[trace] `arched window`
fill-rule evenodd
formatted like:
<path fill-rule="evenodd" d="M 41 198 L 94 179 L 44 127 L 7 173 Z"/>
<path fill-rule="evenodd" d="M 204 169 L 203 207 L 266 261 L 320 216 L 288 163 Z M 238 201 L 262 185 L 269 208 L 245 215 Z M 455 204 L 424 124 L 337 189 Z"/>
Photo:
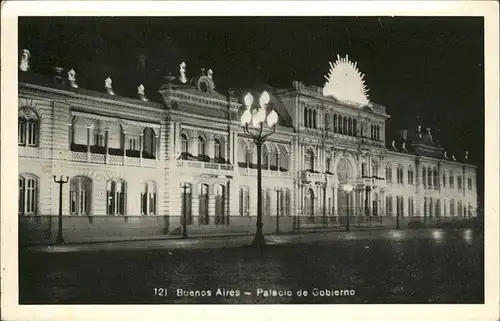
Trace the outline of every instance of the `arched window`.
<path fill-rule="evenodd" d="M 214 139 L 214 157 L 217 162 L 224 162 L 224 158 L 222 150 L 222 146 L 220 140 L 218 139 Z"/>
<path fill-rule="evenodd" d="M 185 134 L 181 134 L 180 138 L 181 142 L 181 153 L 185 155 L 189 154 L 189 143 L 186 135 Z"/>
<path fill-rule="evenodd" d="M 325 113 L 324 120 L 324 125 L 325 131 L 330 131 L 330 115 L 327 113 Z"/>
<path fill-rule="evenodd" d="M 148 182 L 143 184 L 141 195 L 141 215 L 157 215 L 157 187 L 156 183 L 152 182 Z"/>
<path fill-rule="evenodd" d="M 458 175 L 460 176 L 457 176 L 457 188 L 460 190 L 462 187 L 462 176 Z"/>
<path fill-rule="evenodd" d="M 19 192 L 18 199 L 18 207 L 19 205 L 18 213 L 21 215 L 30 215 L 37 214 L 38 202 L 38 189 L 39 191 L 38 179 L 36 176 L 29 174 L 23 174 L 18 177 Z"/>
<path fill-rule="evenodd" d="M 203 137 L 199 136 L 198 139 L 198 156 L 202 156 L 206 155 L 205 146 L 205 141 Z"/>
<path fill-rule="evenodd" d="M 143 132 L 143 157 L 146 158 L 155 159 L 156 157 L 156 135 L 153 129 L 151 128 L 145 128 Z"/>
<path fill-rule="evenodd" d="M 278 145 L 280 155 L 279 156 L 280 167 L 279 170 L 281 171 L 288 172 L 289 170 L 289 154 L 287 150 L 284 146 L 280 145 Z"/>
<path fill-rule="evenodd" d="M 425 167 L 422 167 L 422 183 L 425 189 L 427 186 L 427 174 L 426 174 L 427 172 Z"/>
<path fill-rule="evenodd" d="M 264 144 L 264 146 L 262 146 L 262 157 L 261 164 L 263 169 L 268 169 L 269 167 L 269 153 L 267 148 Z"/>
<path fill-rule="evenodd" d="M 436 188 L 437 187 L 439 183 L 439 179 L 437 170 L 435 167 L 433 170 L 433 184 Z"/>
<path fill-rule="evenodd" d="M 338 131 L 338 123 L 337 116 L 335 113 L 333 116 L 333 129 L 334 133 L 337 133 Z"/>
<path fill-rule="evenodd" d="M 310 149 L 306 151 L 305 160 L 305 169 L 310 171 L 314 171 L 315 161 L 314 156 L 314 152 Z"/>
<path fill-rule="evenodd" d="M 423 208 L 424 212 L 424 216 L 427 216 L 428 210 L 428 201 L 426 197 L 424 197 L 424 203 Z"/>
<path fill-rule="evenodd" d="M 279 156 L 278 151 L 275 145 L 273 143 L 270 147 L 271 150 L 270 155 L 270 169 L 274 171 L 280 170 L 279 169 Z"/>
<path fill-rule="evenodd" d="M 317 111 L 315 110 L 313 110 L 313 128 L 316 129 L 317 127 Z"/>
<path fill-rule="evenodd" d="M 409 167 L 408 170 L 408 183 L 409 185 L 413 185 L 414 183 L 414 173 L 412 167 Z"/>
<path fill-rule="evenodd" d="M 262 190 L 262 204 L 263 214 L 266 215 L 270 215 L 271 213 L 271 193 L 270 189 L 265 189 L 267 190 Z"/>
<path fill-rule="evenodd" d="M 25 107 L 26 108 L 21 108 L 18 112 L 18 145 L 23 146 L 27 146 L 34 147 L 38 146 L 39 136 L 39 119 L 37 113 L 33 109 Z"/>
<path fill-rule="evenodd" d="M 432 188 L 432 170 L 429 166 L 427 170 L 427 183 L 429 188 Z"/>
<path fill-rule="evenodd" d="M 428 210 L 429 216 L 431 216 L 432 218 L 433 212 L 433 199 L 431 198 L 429 198 L 428 204 L 429 208 L 429 212 Z"/>
<path fill-rule="evenodd" d="M 304 126 L 307 127 L 308 127 L 308 109 L 306 108 L 304 108 Z"/>
<path fill-rule="evenodd" d="M 357 126 L 357 121 L 355 118 L 353 121 L 353 136 L 355 136 L 356 138 L 358 129 Z"/>
<path fill-rule="evenodd" d="M 313 128 L 313 113 L 311 109 L 308 109 L 308 126 L 309 128 Z"/>
<path fill-rule="evenodd" d="M 343 134 L 348 134 L 348 121 L 347 117 L 343 117 Z"/>
<path fill-rule="evenodd" d="M 244 187 L 240 187 L 239 192 L 239 212 L 241 216 L 248 216 L 249 214 L 249 208 L 250 198 L 248 188 Z"/>
<path fill-rule="evenodd" d="M 440 217 L 441 216 L 440 209 L 440 200 L 438 199 L 436 199 L 435 206 L 435 211 L 434 209 L 435 215 L 436 217 Z"/>
<path fill-rule="evenodd" d="M 450 172 L 449 181 L 449 186 L 450 188 L 454 188 L 454 178 L 453 174 L 454 176 L 453 172 Z"/>
<path fill-rule="evenodd" d="M 472 179 L 469 177 L 467 181 L 468 181 L 468 190 L 472 190 Z"/>
<path fill-rule="evenodd" d="M 392 202 L 392 196 L 388 195 L 387 197 L 386 195 L 386 215 L 391 216 L 392 216 L 392 207 L 393 209 Z"/>
<path fill-rule="evenodd" d="M 452 199 L 450 201 L 450 215 L 453 216 L 455 215 L 455 201 L 456 200 Z"/>
<path fill-rule="evenodd" d="M 352 126 L 353 126 L 352 122 L 352 118 L 349 118 L 348 121 L 348 135 L 352 136 L 353 134 Z"/>
<path fill-rule="evenodd" d="M 108 215 L 125 215 L 126 211 L 126 183 L 121 180 L 111 180 L 107 182 L 107 205 L 106 207 Z"/>
<path fill-rule="evenodd" d="M 340 114 L 338 117 L 338 121 L 339 125 L 338 124 L 339 129 L 339 133 L 343 134 L 344 133 L 343 126 L 343 118 Z"/>
<path fill-rule="evenodd" d="M 398 165 L 397 172 L 397 183 L 399 184 L 403 184 L 403 167 L 400 165 Z"/>
<path fill-rule="evenodd" d="M 78 176 L 71 179 L 70 184 L 70 214 L 75 215 L 90 215 L 91 202 L 92 196 L 92 182 L 88 177 Z"/>
<path fill-rule="evenodd" d="M 411 217 L 414 215 L 414 204 L 413 197 L 409 197 L 411 198 L 408 198 L 408 216 Z"/>
<path fill-rule="evenodd" d="M 246 145 L 243 140 L 240 139 L 238 143 L 238 166 L 243 168 L 247 168 L 249 166 L 250 162 L 249 156 L 248 154 Z"/>
<path fill-rule="evenodd" d="M 446 176 L 445 172 L 443 172 L 442 179 L 442 186 L 445 187 L 446 187 Z"/>
<path fill-rule="evenodd" d="M 385 177 L 386 175 L 386 180 L 388 183 L 392 183 L 392 170 L 391 165 L 387 164 L 389 165 L 386 165 L 385 172 L 386 170 Z"/>

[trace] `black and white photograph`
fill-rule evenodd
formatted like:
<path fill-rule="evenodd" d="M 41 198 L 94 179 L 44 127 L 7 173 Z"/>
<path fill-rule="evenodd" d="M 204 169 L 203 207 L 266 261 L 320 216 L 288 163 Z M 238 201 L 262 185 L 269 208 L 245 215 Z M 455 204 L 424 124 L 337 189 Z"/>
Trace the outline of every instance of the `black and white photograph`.
<path fill-rule="evenodd" d="M 2 209 L 2 234 L 7 216 L 15 237 L 9 241 L 17 275 L 15 302 L 20 307 L 75 305 L 190 306 L 251 306 L 274 305 L 327 306 L 334 312 L 336 306 L 402 305 L 486 307 L 488 302 L 498 306 L 498 285 L 487 298 L 487 288 L 498 279 L 498 176 L 498 162 L 488 164 L 488 156 L 498 153 L 498 145 L 488 143 L 490 132 L 498 143 L 498 128 L 488 131 L 488 117 L 498 126 L 498 104 L 488 106 L 486 78 L 498 85 L 498 71 L 488 66 L 485 14 L 399 15 L 395 14 L 347 15 L 325 12 L 289 15 L 273 9 L 273 14 L 216 14 L 172 14 L 156 12 L 146 16 L 129 10 L 126 15 L 104 14 L 90 14 L 18 15 L 12 59 L 2 59 L 2 75 L 7 62 L 14 71 L 14 100 L 8 106 L 2 102 L 2 120 L 6 109 L 13 116 L 17 105 L 17 135 L 13 117 L 1 133 L 18 142 L 7 152 L 2 137 L 2 155 L 10 154 L 9 178 L 17 175 L 18 183 L 2 178 L 2 189 L 11 189 L 8 214 Z M 499 319 L 491 308 L 480 320 Z M 496 194 L 487 206 L 487 194 Z M 250 5 L 266 6 L 265 0 Z"/>

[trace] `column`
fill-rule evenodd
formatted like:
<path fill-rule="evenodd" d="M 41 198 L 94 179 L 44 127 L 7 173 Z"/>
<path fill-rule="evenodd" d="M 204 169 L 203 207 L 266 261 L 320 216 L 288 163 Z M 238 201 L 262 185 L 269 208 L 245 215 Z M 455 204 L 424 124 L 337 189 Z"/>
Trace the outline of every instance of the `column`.
<path fill-rule="evenodd" d="M 109 127 L 106 127 L 105 130 L 105 146 L 106 150 L 105 159 L 105 163 L 108 164 L 109 162 Z"/>
<path fill-rule="evenodd" d="M 332 187 L 333 197 L 333 215 L 338 215 L 338 211 L 337 206 L 338 202 L 337 197 L 337 191 L 335 187 Z"/>
<path fill-rule="evenodd" d="M 127 131 L 124 131 L 123 134 L 123 165 L 126 165 L 126 160 L 127 156 L 126 158 L 127 142 Z"/>
<path fill-rule="evenodd" d="M 140 159 L 139 157 L 140 162 L 140 166 L 142 166 L 143 160 L 142 156 L 143 152 L 143 141 L 144 135 L 142 131 L 139 136 L 139 141 L 140 155 Z"/>
<path fill-rule="evenodd" d="M 90 146 L 91 132 L 92 125 L 87 125 L 87 161 L 90 162 L 91 158 Z"/>

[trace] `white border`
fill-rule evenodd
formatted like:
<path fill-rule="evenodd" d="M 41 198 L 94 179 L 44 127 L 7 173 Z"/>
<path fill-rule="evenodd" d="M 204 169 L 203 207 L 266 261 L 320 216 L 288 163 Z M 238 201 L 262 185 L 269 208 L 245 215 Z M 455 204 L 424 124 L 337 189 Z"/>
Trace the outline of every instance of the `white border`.
<path fill-rule="evenodd" d="M 499 152 L 499 63 L 498 18 L 499 6 L 497 1 L 352 1 L 328 1 L 300 2 L 277 1 L 231 2 L 129 1 L 3 1 L 2 5 L 1 28 L 1 100 L 1 138 L 1 197 L 2 320 L 88 320 L 97 319 L 110 320 L 171 319 L 182 318 L 186 320 L 202 319 L 231 320 L 332 320 L 441 320 L 497 320 L 499 316 L 499 232 Z M 251 15 L 274 16 L 278 15 L 311 16 L 371 15 L 444 16 L 484 16 L 485 28 L 485 122 L 486 149 L 485 180 L 485 211 L 487 216 L 485 244 L 485 277 L 486 293 L 484 305 L 280 305 L 228 305 L 218 306 L 188 305 L 156 305 L 62 306 L 19 306 L 17 284 L 17 214 L 10 209 L 17 190 L 17 151 L 15 139 L 17 133 L 14 120 L 17 114 L 17 69 L 18 58 L 17 31 L 17 17 L 21 15 L 65 15 L 69 16 L 98 15 L 148 16 L 159 15 L 210 16 Z"/>

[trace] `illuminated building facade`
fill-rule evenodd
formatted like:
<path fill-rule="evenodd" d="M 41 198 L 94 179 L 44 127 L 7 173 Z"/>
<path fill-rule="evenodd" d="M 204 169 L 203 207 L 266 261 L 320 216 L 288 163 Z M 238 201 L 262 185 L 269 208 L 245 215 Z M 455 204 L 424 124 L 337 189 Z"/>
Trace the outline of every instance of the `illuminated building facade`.
<path fill-rule="evenodd" d="M 24 51 L 19 73 L 18 136 L 19 174 L 19 211 L 21 239 L 27 243 L 54 240 L 57 226 L 59 185 L 54 183 L 53 176 L 69 176 L 69 182 L 63 185 L 63 207 L 65 240 L 72 241 L 159 236 L 178 233 L 185 210 L 189 233 L 254 233 L 256 211 L 256 155 L 254 143 L 243 133 L 239 119 L 245 93 L 224 95 L 218 92 L 210 69 L 188 80 L 184 63 L 179 66 L 179 76 L 168 77 L 158 91 L 161 96 L 159 101 L 149 101 L 143 84 L 138 84 L 135 98 L 121 96 L 113 87 L 112 78 L 102 79 L 102 91 L 89 90 L 79 86 L 76 71 L 56 68 L 55 76 L 46 77 L 30 71 L 28 51 Z M 307 86 L 295 80 L 289 89 L 266 88 L 271 97 L 268 106 L 279 114 L 276 131 L 265 144 L 262 155 L 264 232 L 276 230 L 276 216 L 280 214 L 279 231 L 338 226 L 345 224 L 347 208 L 355 224 L 392 227 L 397 215 L 405 228 L 413 221 L 435 224 L 442 221 L 475 217 L 477 212 L 476 167 L 466 163 L 466 151 L 459 162 L 435 143 L 430 130 L 421 126 L 401 132 L 400 138 L 386 145 L 386 107 L 369 102 L 362 74 L 347 58 L 338 58 L 329 71 L 325 87 Z M 347 196 L 342 187 L 347 183 L 355 188 Z M 184 194 L 180 186 L 186 182 L 192 185 Z M 263 88 L 249 90 L 257 97 Z"/>

